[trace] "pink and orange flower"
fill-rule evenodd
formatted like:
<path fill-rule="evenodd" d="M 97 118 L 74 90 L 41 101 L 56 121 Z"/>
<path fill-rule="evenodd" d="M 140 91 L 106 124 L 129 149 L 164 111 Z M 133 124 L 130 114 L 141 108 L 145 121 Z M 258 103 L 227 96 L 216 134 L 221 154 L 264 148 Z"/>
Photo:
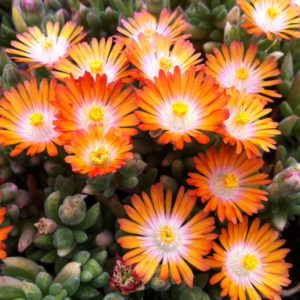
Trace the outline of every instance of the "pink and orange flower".
<path fill-rule="evenodd" d="M 191 143 L 193 138 L 198 142 L 202 144 L 208 143 L 211 139 L 203 132 L 223 132 L 223 123 L 228 117 L 228 112 L 226 108 L 228 99 L 212 77 L 205 76 L 204 72 L 200 72 L 196 75 L 196 68 L 191 68 L 182 74 L 179 68 L 175 67 L 174 74 L 161 71 L 159 75 L 154 82 L 147 81 L 143 90 L 137 91 L 137 104 L 142 109 L 135 113 L 141 121 L 140 129 L 145 131 L 149 130 L 154 131 L 163 131 L 158 141 L 164 144 L 172 143 L 176 149 L 184 149 L 184 143 Z"/>
<path fill-rule="evenodd" d="M 124 207 L 128 215 L 128 219 L 119 219 L 120 229 L 130 234 L 120 237 L 118 241 L 122 247 L 130 250 L 122 257 L 127 265 L 135 265 L 135 270 L 144 283 L 147 283 L 153 276 L 157 268 L 161 265 L 160 276 L 164 281 L 170 277 L 174 280 L 176 284 L 181 284 L 182 278 L 189 287 L 193 286 L 193 280 L 194 276 L 189 264 L 200 270 L 205 271 L 209 269 L 204 257 L 210 252 L 213 242 L 217 235 L 213 233 L 214 227 L 214 219 L 204 212 L 200 211 L 190 218 L 188 217 L 196 204 L 196 197 L 191 196 L 182 186 L 179 190 L 174 203 L 172 201 L 172 194 L 171 190 L 164 191 L 163 184 L 154 184 L 150 190 L 150 195 L 143 192 L 141 197 L 134 195 L 131 199 L 132 206 L 126 205 Z"/>
<path fill-rule="evenodd" d="M 263 201 L 268 201 L 267 192 L 257 188 L 270 183 L 271 181 L 267 179 L 268 175 L 256 172 L 263 166 L 263 160 L 259 158 L 248 159 L 244 151 L 237 155 L 234 148 L 222 145 L 219 151 L 214 147 L 209 148 L 205 154 L 200 153 L 194 159 L 196 169 L 198 173 L 189 173 L 188 184 L 197 188 L 192 192 L 199 197 L 201 197 L 201 201 L 206 204 L 204 211 L 216 211 L 220 221 L 224 222 L 225 219 L 237 224 L 237 220 L 242 221 L 242 212 L 251 215 L 257 213 L 260 209 L 264 208 Z"/>
<path fill-rule="evenodd" d="M 49 156 L 56 156 L 58 152 L 56 145 L 62 145 L 58 136 L 59 134 L 55 131 L 53 123 L 57 110 L 51 103 L 55 98 L 55 80 L 50 81 L 43 79 L 39 87 L 35 78 L 31 78 L 31 80 L 18 85 L 17 89 L 13 88 L 9 91 L 4 92 L 4 97 L 0 103 L 0 143 L 5 146 L 17 145 L 11 153 L 12 157 L 20 154 L 23 150 L 27 149 L 27 155 L 31 156 L 46 150 Z"/>

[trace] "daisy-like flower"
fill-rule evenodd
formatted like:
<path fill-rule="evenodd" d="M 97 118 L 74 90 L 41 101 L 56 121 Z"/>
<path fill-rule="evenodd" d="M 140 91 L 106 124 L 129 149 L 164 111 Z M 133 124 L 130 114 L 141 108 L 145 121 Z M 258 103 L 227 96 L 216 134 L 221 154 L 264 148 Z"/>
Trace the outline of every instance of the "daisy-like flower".
<path fill-rule="evenodd" d="M 173 72 L 176 65 L 180 68 L 181 72 L 185 72 L 186 70 L 200 62 L 200 53 L 194 54 L 195 50 L 190 42 L 179 38 L 172 47 L 171 37 L 165 37 L 161 35 L 157 35 L 153 37 L 153 41 L 152 44 L 145 35 L 141 35 L 138 42 L 134 40 L 129 44 L 127 45 L 126 52 L 127 56 L 130 61 L 139 71 L 139 77 L 152 80 L 159 75 L 159 71 L 162 70 L 165 72 Z"/>
<path fill-rule="evenodd" d="M 135 270 L 145 284 L 148 282 L 154 274 L 159 265 L 161 265 L 160 277 L 166 281 L 170 276 L 177 284 L 181 284 L 181 277 L 191 288 L 193 285 L 193 273 L 189 264 L 203 271 L 208 270 L 208 266 L 204 258 L 210 252 L 213 242 L 211 241 L 217 237 L 213 232 L 215 227 L 213 218 L 208 216 L 205 212 L 201 211 L 196 214 L 189 220 L 188 217 L 196 203 L 196 198 L 185 192 L 183 187 L 180 188 L 174 203 L 172 203 L 172 193 L 170 189 L 165 192 L 162 184 L 156 184 L 151 186 L 150 195 L 143 192 L 141 197 L 134 195 L 131 200 L 132 206 L 125 205 L 124 207 L 130 219 L 119 219 L 120 228 L 131 235 L 120 237 L 118 241 L 123 248 L 130 249 L 123 257 L 126 264 L 131 265 L 135 265 Z"/>
<path fill-rule="evenodd" d="M 54 66 L 55 71 L 52 72 L 54 76 L 60 79 L 67 77 L 70 77 L 71 73 L 76 80 L 81 76 L 83 76 L 85 72 L 90 72 L 95 79 L 98 74 L 106 74 L 108 82 L 113 82 L 128 76 L 128 72 L 126 70 L 129 64 L 125 54 L 123 51 L 123 44 L 119 42 L 114 45 L 111 37 L 106 40 L 103 37 L 98 43 L 97 39 L 93 38 L 90 44 L 83 42 L 70 47 L 68 54 L 70 58 L 63 58 L 57 62 Z"/>
<path fill-rule="evenodd" d="M 176 67 L 173 74 L 161 71 L 158 77 L 156 77 L 154 82 L 147 81 L 145 87 L 141 90 L 137 91 L 137 104 L 144 111 L 137 111 L 136 114 L 142 123 L 139 127 L 143 130 L 160 130 L 163 132 L 158 141 L 164 144 L 171 143 L 178 149 L 183 149 L 185 142 L 190 143 L 194 137 L 199 143 L 205 144 L 209 142 L 209 138 L 201 131 L 222 132 L 223 123 L 228 117 L 228 112 L 226 108 L 228 98 L 223 93 L 212 77 L 205 76 L 204 72 L 200 72 L 196 75 L 196 69 L 193 67 L 181 75 L 180 69 Z"/>
<path fill-rule="evenodd" d="M 129 135 L 133 135 L 137 133 L 137 129 L 131 128 L 139 123 L 137 118 L 133 112 L 137 107 L 135 103 L 135 99 L 133 89 L 129 87 L 124 89 L 124 85 L 121 81 L 108 84 L 106 75 L 97 75 L 95 80 L 90 73 L 85 73 L 85 75 L 77 80 L 70 78 L 64 78 L 65 85 L 57 85 L 56 90 L 56 98 L 53 103 L 59 111 L 54 122 L 56 129 L 61 135 L 62 140 L 67 141 L 71 139 L 73 134 L 76 130 L 83 129 L 88 130 L 90 125 L 99 125 L 103 126 L 105 132 L 112 127 L 117 128 L 121 128 Z"/>
<path fill-rule="evenodd" d="M 280 247 L 286 242 L 283 240 L 278 240 L 279 233 L 270 228 L 269 224 L 260 225 L 260 221 L 257 217 L 252 223 L 248 225 L 248 218 L 244 217 L 242 223 L 238 224 L 229 223 L 228 229 L 223 229 L 219 237 L 219 241 L 221 245 L 214 243 L 214 254 L 211 260 L 211 266 L 220 270 L 220 272 L 213 276 L 210 281 L 211 285 L 221 281 L 221 285 L 222 289 L 221 296 L 225 298 L 228 294 L 231 299 L 249 299 L 258 300 L 262 299 L 261 294 L 267 299 L 281 299 L 282 286 L 286 286 L 291 282 L 288 278 L 288 269 L 292 266 L 284 261 L 284 259 L 289 250 Z"/>
<path fill-rule="evenodd" d="M 231 96 L 227 107 L 229 111 L 230 117 L 224 122 L 225 126 L 225 133 L 223 133 L 223 140 L 226 145 L 228 143 L 233 146 L 236 145 L 236 153 L 241 154 L 244 148 L 249 159 L 253 156 L 260 156 L 259 148 L 269 153 L 270 149 L 275 149 L 276 142 L 273 137 L 280 134 L 280 131 L 276 129 L 278 124 L 270 118 L 262 118 L 272 111 L 272 109 L 266 109 L 259 99 L 256 98 L 251 95 L 242 94 L 233 89 L 228 92 Z"/>
<path fill-rule="evenodd" d="M 179 14 L 175 11 L 171 13 L 167 9 L 163 9 L 160 16 L 158 22 L 156 17 L 152 15 L 143 8 L 142 12 L 135 12 L 133 18 L 129 18 L 128 20 L 121 19 L 122 26 L 118 27 L 117 31 L 126 37 L 119 36 L 116 38 L 123 40 L 128 43 L 133 39 L 138 42 L 138 37 L 142 34 L 144 35 L 151 41 L 155 35 L 155 34 L 159 34 L 165 37 L 170 37 L 172 42 L 179 38 L 186 38 L 190 35 L 183 35 L 183 33 L 188 27 L 188 23 L 184 19 L 182 14 Z"/>
<path fill-rule="evenodd" d="M 89 130 L 78 130 L 69 144 L 64 146 L 65 150 L 69 154 L 64 160 L 71 165 L 73 173 L 88 174 L 89 177 L 114 173 L 125 164 L 127 160 L 131 159 L 134 155 L 129 151 L 133 148 L 130 142 L 129 136 L 113 128 L 111 128 L 105 135 L 101 126 L 90 126 Z"/>
<path fill-rule="evenodd" d="M 36 26 L 28 28 L 28 32 L 16 35 L 19 41 L 12 41 L 11 44 L 14 48 L 5 50 L 18 62 L 32 63 L 31 70 L 37 68 L 44 66 L 51 69 L 54 63 L 58 61 L 61 58 L 67 55 L 68 48 L 73 44 L 80 42 L 86 35 L 82 33 L 83 27 L 79 27 L 71 21 L 67 23 L 60 29 L 59 22 L 53 23 L 49 21 L 46 26 L 46 33 L 41 32 L 41 30 Z"/>
<path fill-rule="evenodd" d="M 6 248 L 6 244 L 5 246 L 4 241 L 8 238 L 8 234 L 10 233 L 13 228 L 13 226 L 6 226 L 0 228 L 0 258 L 1 260 L 7 257 Z M 5 207 L 1 207 L 0 210 L 0 224 L 2 224 L 4 222 L 6 213 L 6 209 Z"/>
<path fill-rule="evenodd" d="M 43 79 L 39 87 L 35 78 L 31 78 L 30 81 L 25 81 L 24 84 L 18 84 L 17 89 L 13 88 L 9 91 L 4 92 L 4 97 L 0 103 L 0 143 L 5 146 L 18 144 L 11 153 L 12 157 L 20 154 L 23 150 L 28 148 L 27 155 L 31 156 L 42 152 L 46 149 L 49 156 L 55 156 L 58 152 L 55 144 L 61 144 L 57 133 L 54 128 L 53 121 L 57 112 L 55 108 L 51 103 L 55 97 L 55 79 L 48 83 L 47 79 Z"/>
<path fill-rule="evenodd" d="M 142 285 L 142 283 L 134 268 L 134 266 L 130 266 L 126 265 L 122 258 L 118 255 L 117 254 L 115 266 L 113 270 L 112 275 L 110 279 L 109 284 L 112 289 L 119 290 L 123 295 L 127 295 L 131 293 L 136 292 L 138 288 Z"/>
<path fill-rule="evenodd" d="M 245 13 L 244 17 L 245 23 L 241 25 L 247 29 L 247 33 L 255 35 L 259 37 L 265 34 L 268 39 L 272 40 L 276 37 L 288 40 L 292 38 L 300 38 L 300 32 L 296 29 L 300 29 L 300 24 L 299 9 L 295 6 L 291 4 L 291 0 L 251 0 L 250 3 L 246 0 L 237 0 L 238 4 Z"/>
<path fill-rule="evenodd" d="M 222 145 L 219 151 L 213 147 L 209 148 L 205 154 L 200 153 L 194 159 L 196 169 L 198 173 L 189 173 L 190 178 L 186 181 L 197 189 L 192 192 L 202 199 L 202 203 L 207 203 L 204 210 L 208 212 L 213 211 L 217 211 L 218 218 L 222 222 L 226 219 L 237 224 L 237 219 L 242 222 L 242 212 L 251 215 L 264 207 L 261 201 L 267 201 L 267 192 L 259 189 L 258 186 L 269 184 L 271 181 L 267 179 L 268 174 L 257 174 L 257 172 L 263 165 L 263 160 L 258 158 L 249 159 L 243 151 L 240 155 L 236 154 L 234 148 Z"/>
<path fill-rule="evenodd" d="M 277 68 L 277 63 L 273 57 L 270 57 L 261 63 L 258 59 L 255 58 L 257 51 L 257 47 L 255 44 L 251 44 L 248 49 L 245 50 L 244 44 L 239 42 L 232 42 L 229 49 L 224 43 L 221 50 L 215 48 L 214 51 L 215 55 L 209 54 L 207 56 L 207 63 L 206 72 L 215 78 L 220 85 L 224 88 L 229 88 L 233 87 L 242 92 L 255 95 L 261 99 L 263 103 L 270 102 L 272 97 L 277 98 L 282 96 L 275 91 L 266 89 L 266 87 L 282 83 L 280 79 L 274 77 L 278 76 L 280 72 Z"/>

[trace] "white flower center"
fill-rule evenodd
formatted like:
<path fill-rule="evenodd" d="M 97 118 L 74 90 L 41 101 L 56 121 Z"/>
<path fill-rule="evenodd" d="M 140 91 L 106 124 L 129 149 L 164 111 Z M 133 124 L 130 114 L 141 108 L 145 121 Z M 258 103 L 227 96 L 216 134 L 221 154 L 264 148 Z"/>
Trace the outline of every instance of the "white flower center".
<path fill-rule="evenodd" d="M 180 237 L 178 231 L 171 225 L 163 225 L 155 231 L 154 236 L 155 242 L 158 248 L 159 247 L 161 250 L 166 251 L 171 251 L 177 248 L 180 241 Z"/>
<path fill-rule="evenodd" d="M 255 8 L 253 14 L 253 18 L 256 25 L 266 32 L 278 32 L 283 30 L 286 29 L 287 23 L 287 15 L 285 11 L 276 3 L 273 2 L 275 1 L 261 1 L 255 5 Z"/>

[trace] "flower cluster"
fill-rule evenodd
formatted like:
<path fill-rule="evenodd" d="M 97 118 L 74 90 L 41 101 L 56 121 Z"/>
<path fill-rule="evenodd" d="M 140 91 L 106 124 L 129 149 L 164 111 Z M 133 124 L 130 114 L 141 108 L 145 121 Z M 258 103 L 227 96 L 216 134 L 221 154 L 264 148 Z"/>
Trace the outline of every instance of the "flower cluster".
<path fill-rule="evenodd" d="M 116 37 L 86 40 L 83 29 L 68 21 L 61 29 L 59 23 L 47 22 L 45 34 L 35 26 L 18 36 L 7 51 L 15 61 L 29 64 L 29 69 L 47 68 L 52 78 L 39 81 L 34 77 L 5 92 L 0 104 L 0 145 L 14 147 L 10 154 L 15 157 L 25 150 L 29 157 L 44 152 L 54 157 L 65 151 L 64 161 L 71 166 L 73 172 L 93 177 L 115 173 L 134 157 L 134 137 L 143 131 L 155 137 L 155 142 L 165 145 L 170 143 L 175 151 L 182 151 L 189 145 L 209 145 L 208 149 L 194 157 L 195 170 L 188 173 L 186 182 L 191 188 L 180 187 L 176 196 L 160 183 L 152 185 L 150 191 L 132 195 L 130 204 L 124 206 L 128 218 L 119 218 L 120 229 L 126 233 L 117 239 L 121 247 L 128 250 L 117 264 L 111 286 L 123 290 L 126 295 L 142 283 L 147 284 L 159 269 L 162 280 L 170 278 L 178 285 L 182 280 L 192 288 L 194 278 L 192 267 L 204 271 L 215 268 L 220 271 L 211 278 L 212 285 L 221 281 L 222 297 L 228 295 L 233 299 L 261 299 L 259 293 L 270 299 L 278 299 L 282 287 L 289 285 L 288 272 L 290 265 L 283 260 L 289 250 L 279 248 L 285 243 L 268 224 L 261 225 L 257 218 L 250 224 L 247 218 L 263 209 L 269 194 L 260 188 L 271 182 L 266 174 L 260 171 L 264 163 L 262 154 L 276 148 L 275 136 L 280 134 L 276 123 L 268 115 L 272 110 L 266 106 L 282 96 L 270 87 L 281 84 L 276 59 L 271 56 L 261 62 L 257 57 L 258 47 L 254 42 L 247 46 L 241 42 L 235 41 L 216 49 L 204 59 L 197 53 L 184 31 L 189 27 L 183 17 L 164 9 L 158 20 L 145 10 L 135 13 L 132 19 L 122 20 Z M 268 39 L 299 37 L 300 20 L 298 8 L 289 1 L 277 0 L 255 1 L 237 0 L 245 14 L 243 26 L 252 34 L 259 36 L 265 34 Z M 212 211 L 224 227 L 218 237 L 215 219 L 211 214 Z M 196 207 L 198 197 L 204 208 Z"/>

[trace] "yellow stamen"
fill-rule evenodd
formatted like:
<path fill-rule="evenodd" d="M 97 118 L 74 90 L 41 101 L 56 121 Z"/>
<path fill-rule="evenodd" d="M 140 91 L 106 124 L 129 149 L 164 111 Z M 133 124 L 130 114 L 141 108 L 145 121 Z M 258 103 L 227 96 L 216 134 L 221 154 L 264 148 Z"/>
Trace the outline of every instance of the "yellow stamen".
<path fill-rule="evenodd" d="M 188 112 L 189 108 L 188 104 L 186 102 L 182 101 L 179 101 L 172 104 L 173 113 L 178 116 L 182 117 L 183 116 Z"/>
<path fill-rule="evenodd" d="M 99 166 L 107 166 L 109 162 L 109 152 L 107 148 L 103 147 L 100 148 L 95 151 L 92 151 L 89 156 L 91 162 L 96 165 Z"/>
<path fill-rule="evenodd" d="M 257 266 L 258 268 L 259 261 L 257 257 L 255 255 L 251 254 L 247 254 L 243 259 L 243 265 L 246 270 L 250 272 L 256 270 Z"/>
<path fill-rule="evenodd" d="M 240 112 L 240 114 L 239 112 L 235 118 L 236 122 L 240 123 L 244 125 L 248 123 L 250 119 L 250 117 L 248 113 L 246 112 Z"/>
<path fill-rule="evenodd" d="M 31 125 L 36 126 L 40 125 L 44 123 L 44 116 L 40 113 L 38 112 L 36 112 L 34 113 L 29 116 L 29 121 Z"/>
<path fill-rule="evenodd" d="M 172 243 L 176 237 L 175 233 L 170 226 L 166 225 L 160 230 L 160 238 L 163 243 L 168 244 Z"/>
<path fill-rule="evenodd" d="M 146 28 L 144 31 L 144 36 L 145 34 L 146 38 L 151 39 L 155 33 L 155 30 L 151 28 Z"/>
<path fill-rule="evenodd" d="M 51 49 L 53 45 L 52 39 L 50 37 L 46 37 L 43 41 L 42 39 L 42 44 L 43 48 L 45 48 L 47 50 Z"/>
<path fill-rule="evenodd" d="M 104 109 L 100 107 L 95 106 L 90 109 L 88 114 L 90 119 L 95 122 L 99 122 L 103 121 L 104 113 Z"/>
<path fill-rule="evenodd" d="M 234 188 L 239 186 L 239 180 L 237 176 L 236 175 L 232 173 L 229 173 L 224 176 L 223 181 L 224 185 L 228 188 Z"/>
<path fill-rule="evenodd" d="M 250 72 L 245 68 L 242 67 L 240 68 L 236 71 L 236 75 L 237 79 L 244 80 L 248 79 L 250 75 Z"/>
<path fill-rule="evenodd" d="M 267 14 L 271 19 L 275 19 L 280 13 L 280 10 L 278 8 L 274 7 L 269 7 L 267 10 Z"/>
<path fill-rule="evenodd" d="M 159 63 L 160 69 L 166 72 L 169 72 L 170 70 L 173 66 L 173 61 L 168 57 L 161 57 L 159 61 Z"/>
<path fill-rule="evenodd" d="M 90 69 L 93 74 L 102 73 L 103 73 L 103 63 L 99 61 L 93 61 L 92 63 L 91 61 L 90 68 Z"/>

